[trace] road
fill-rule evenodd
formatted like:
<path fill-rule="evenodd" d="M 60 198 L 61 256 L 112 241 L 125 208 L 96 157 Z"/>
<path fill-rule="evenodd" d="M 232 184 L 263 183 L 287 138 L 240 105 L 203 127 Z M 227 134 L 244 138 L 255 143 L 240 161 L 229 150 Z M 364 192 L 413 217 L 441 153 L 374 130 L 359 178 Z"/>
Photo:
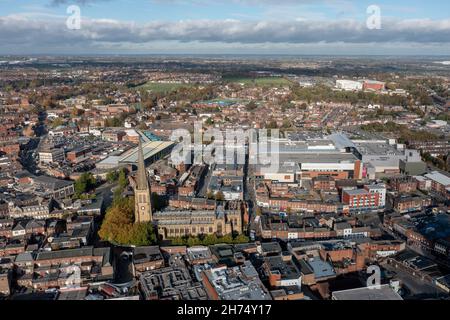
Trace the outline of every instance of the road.
<path fill-rule="evenodd" d="M 25 150 L 24 149 L 21 153 L 20 161 L 23 167 L 32 174 L 36 174 L 36 162 L 32 155 L 37 149 L 40 143 L 40 138 L 32 138 L 29 143 L 28 145 L 29 149 Z"/>
<path fill-rule="evenodd" d="M 118 185 L 118 184 L 119 183 L 116 182 L 112 183 L 106 183 L 96 189 L 96 193 L 97 195 L 101 195 L 101 197 L 103 197 L 104 208 L 108 208 L 111 204 L 113 200 L 114 190 Z"/>
<path fill-rule="evenodd" d="M 106 211 L 108 207 L 112 204 L 113 198 L 113 191 L 116 186 L 117 188 L 117 182 L 112 184 L 106 183 L 98 188 L 96 189 L 96 193 L 97 197 L 103 197 L 103 207 L 102 211 Z M 103 246 L 103 242 L 100 238 L 98 234 L 102 221 L 104 217 L 104 212 L 102 212 L 102 216 L 95 217 L 94 234 L 92 242 L 95 246 Z"/>
<path fill-rule="evenodd" d="M 245 182 L 244 187 L 245 185 L 244 194 L 244 198 L 247 202 L 249 206 L 249 211 L 251 214 L 255 214 L 254 210 L 256 208 L 256 204 L 255 183 L 255 179 L 252 171 L 249 169 L 247 176 L 246 174 Z"/>

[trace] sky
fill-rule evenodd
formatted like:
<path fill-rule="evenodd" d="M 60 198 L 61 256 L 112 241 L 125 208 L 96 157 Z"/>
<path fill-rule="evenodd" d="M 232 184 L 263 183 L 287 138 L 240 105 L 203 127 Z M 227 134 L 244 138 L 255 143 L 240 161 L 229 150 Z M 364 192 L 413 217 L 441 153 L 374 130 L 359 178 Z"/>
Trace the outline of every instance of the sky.
<path fill-rule="evenodd" d="M 168 0 L 0 0 L 0 54 L 208 54 L 278 54 L 303 55 L 450 55 L 450 0 L 377 0 Z"/>

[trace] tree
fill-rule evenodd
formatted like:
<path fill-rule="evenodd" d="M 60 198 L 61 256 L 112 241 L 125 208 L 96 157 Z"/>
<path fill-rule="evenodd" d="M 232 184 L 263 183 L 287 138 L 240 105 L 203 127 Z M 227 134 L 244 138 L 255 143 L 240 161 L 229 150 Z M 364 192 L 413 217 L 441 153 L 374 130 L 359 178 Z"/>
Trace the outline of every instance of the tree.
<path fill-rule="evenodd" d="M 106 180 L 110 183 L 112 183 L 118 180 L 119 176 L 119 173 L 116 171 L 112 171 L 108 172 L 108 173 L 106 177 Z"/>
<path fill-rule="evenodd" d="M 123 119 L 118 118 L 116 117 L 112 117 L 114 118 L 110 118 L 106 119 L 105 123 L 105 127 L 122 127 L 124 123 Z"/>
<path fill-rule="evenodd" d="M 223 201 L 225 200 L 225 196 L 224 196 L 223 192 L 219 191 L 215 194 L 215 199 L 218 201 Z"/>
<path fill-rule="evenodd" d="M 128 181 L 125 170 L 123 168 L 119 173 L 118 179 L 119 187 L 123 190 L 128 185 Z"/>
<path fill-rule="evenodd" d="M 111 208 L 108 209 L 103 222 L 100 229 L 99 234 L 102 239 L 119 243 L 125 243 L 131 231 L 133 220 L 134 200 L 131 196 L 130 198 L 121 198 L 116 201 Z"/>
<path fill-rule="evenodd" d="M 257 105 L 254 101 L 250 101 L 252 102 L 249 102 L 246 106 L 247 111 L 251 111 L 255 110 L 258 106 Z"/>
<path fill-rule="evenodd" d="M 153 225 L 150 223 L 137 223 L 139 224 L 134 224 L 131 230 L 129 238 L 126 243 L 138 246 L 147 246 L 145 245 L 153 244 L 157 242 L 157 238 L 153 228 Z"/>
<path fill-rule="evenodd" d="M 205 122 L 206 125 L 210 125 L 214 124 L 214 122 L 212 118 L 210 116 Z"/>
<path fill-rule="evenodd" d="M 270 121 L 266 126 L 267 129 L 277 129 L 278 127 L 278 125 L 276 121 L 274 120 Z"/>
<path fill-rule="evenodd" d="M 187 245 L 190 247 L 195 246 L 202 244 L 202 241 L 197 237 L 189 237 L 187 241 Z"/>
<path fill-rule="evenodd" d="M 207 245 L 212 245 L 216 244 L 218 239 L 216 235 L 214 234 L 210 234 L 212 235 L 206 235 L 203 241 L 203 245 L 209 246 Z"/>
<path fill-rule="evenodd" d="M 64 124 L 64 119 L 57 117 L 59 118 L 55 118 L 52 123 L 51 126 L 52 128 L 56 128 Z"/>
<path fill-rule="evenodd" d="M 291 127 L 291 123 L 289 119 L 286 119 L 283 121 L 282 128 L 289 128 Z"/>
<path fill-rule="evenodd" d="M 114 202 L 113 206 L 109 208 L 100 229 L 99 234 L 102 239 L 112 242 L 124 245 L 130 245 L 143 246 L 157 243 L 157 237 L 154 231 L 153 225 L 150 223 L 134 223 L 134 197 L 129 197 L 127 198 L 122 198 L 118 199 Z"/>
<path fill-rule="evenodd" d="M 76 117 L 80 116 L 84 114 L 84 110 L 82 109 L 73 108 L 71 112 L 71 115 L 72 117 Z"/>
<path fill-rule="evenodd" d="M 249 238 L 243 234 L 239 234 L 239 235 L 235 237 L 233 242 L 237 244 L 242 243 L 247 243 L 249 242 Z"/>
<path fill-rule="evenodd" d="M 96 184 L 96 180 L 92 173 L 86 172 L 85 171 L 75 182 L 74 187 L 75 191 L 75 195 L 78 197 L 84 193 L 88 192 L 94 188 Z"/>
<path fill-rule="evenodd" d="M 308 104 L 304 102 L 300 105 L 300 109 L 302 110 L 306 110 L 308 108 Z"/>
<path fill-rule="evenodd" d="M 234 240 L 231 234 L 227 234 L 220 238 L 220 241 L 224 243 L 230 243 L 230 244 L 234 242 Z"/>

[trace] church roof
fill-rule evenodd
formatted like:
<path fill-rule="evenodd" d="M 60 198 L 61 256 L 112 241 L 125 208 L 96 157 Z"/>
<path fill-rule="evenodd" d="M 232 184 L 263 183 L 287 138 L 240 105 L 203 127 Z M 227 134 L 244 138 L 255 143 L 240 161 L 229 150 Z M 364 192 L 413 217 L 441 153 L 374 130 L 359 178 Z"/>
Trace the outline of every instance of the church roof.
<path fill-rule="evenodd" d="M 144 190 L 148 189 L 148 183 L 145 165 L 143 152 L 142 145 L 141 141 L 139 139 L 138 154 L 138 161 L 137 182 L 137 190 Z"/>

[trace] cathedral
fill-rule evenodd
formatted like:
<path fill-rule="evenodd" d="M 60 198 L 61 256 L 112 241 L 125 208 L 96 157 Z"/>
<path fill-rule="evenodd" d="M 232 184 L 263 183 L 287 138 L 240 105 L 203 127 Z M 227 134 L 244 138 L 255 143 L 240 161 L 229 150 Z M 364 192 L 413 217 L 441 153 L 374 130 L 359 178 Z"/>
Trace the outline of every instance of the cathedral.
<path fill-rule="evenodd" d="M 136 179 L 135 191 L 135 223 L 143 223 L 152 221 L 152 216 L 151 193 L 149 183 L 147 178 L 147 174 L 145 166 L 142 145 L 141 141 L 139 141 L 138 154 L 138 167 Z"/>

